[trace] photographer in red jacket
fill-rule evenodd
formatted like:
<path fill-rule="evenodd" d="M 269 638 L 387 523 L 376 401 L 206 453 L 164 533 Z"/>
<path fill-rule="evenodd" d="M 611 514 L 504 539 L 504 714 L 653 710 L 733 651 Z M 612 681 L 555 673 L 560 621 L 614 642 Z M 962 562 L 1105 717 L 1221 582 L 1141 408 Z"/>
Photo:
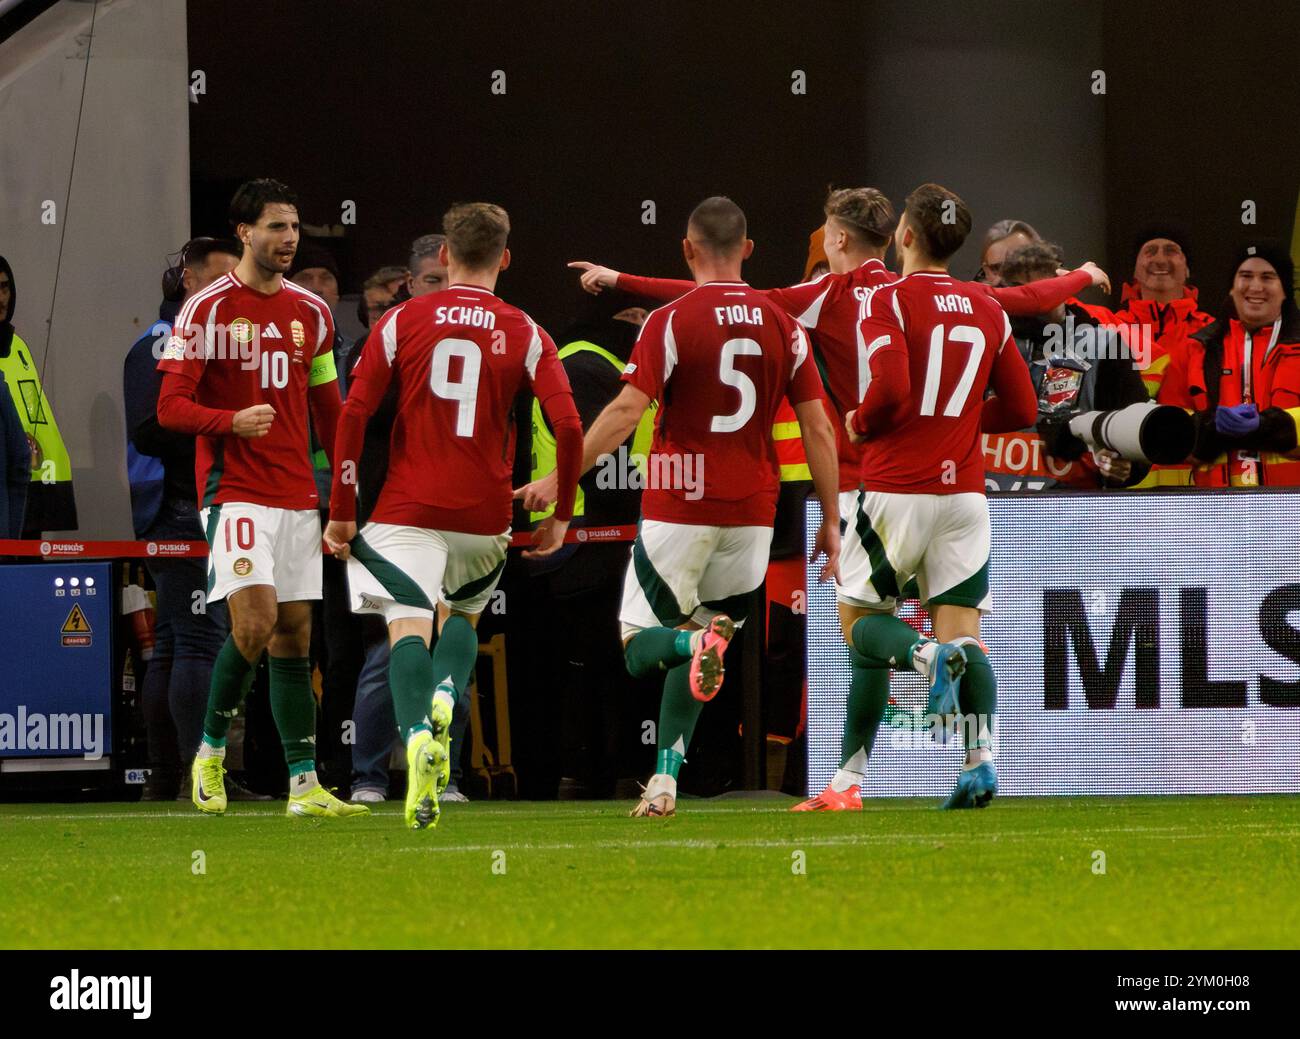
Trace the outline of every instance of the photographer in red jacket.
<path fill-rule="evenodd" d="M 1192 482 L 1199 487 L 1300 486 L 1300 452 L 1297 448 L 1300 428 L 1300 313 L 1294 301 L 1294 264 L 1284 247 L 1275 241 L 1261 241 L 1244 246 L 1237 255 L 1229 297 L 1218 319 L 1198 331 L 1185 335 L 1173 346 L 1170 373 L 1160 394 L 1160 402 L 1178 404 L 1193 410 L 1197 428 Z"/>

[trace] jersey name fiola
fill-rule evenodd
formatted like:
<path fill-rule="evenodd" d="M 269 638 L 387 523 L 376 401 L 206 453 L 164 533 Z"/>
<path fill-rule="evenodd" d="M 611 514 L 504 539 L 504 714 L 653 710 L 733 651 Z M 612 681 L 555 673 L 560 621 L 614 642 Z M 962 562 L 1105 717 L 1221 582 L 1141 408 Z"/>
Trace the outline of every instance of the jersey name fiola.
<path fill-rule="evenodd" d="M 777 303 L 743 283 L 710 282 L 649 315 L 622 377 L 660 404 L 642 504 L 643 518 L 670 522 L 727 526 L 770 525 L 774 519 L 780 471 L 770 430 L 782 398 L 795 405 L 824 398 L 805 332 Z"/>

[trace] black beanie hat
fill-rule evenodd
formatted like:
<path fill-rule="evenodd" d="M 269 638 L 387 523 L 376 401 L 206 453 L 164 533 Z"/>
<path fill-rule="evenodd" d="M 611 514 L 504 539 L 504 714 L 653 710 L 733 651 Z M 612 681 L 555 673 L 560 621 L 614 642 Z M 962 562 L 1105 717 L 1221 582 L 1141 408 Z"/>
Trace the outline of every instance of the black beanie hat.
<path fill-rule="evenodd" d="M 303 270 L 314 268 L 322 268 L 327 270 L 339 281 L 339 272 L 337 263 L 329 249 L 315 241 L 304 237 L 300 242 L 289 272 L 290 279 Z"/>
<path fill-rule="evenodd" d="M 1294 300 L 1294 262 L 1285 246 L 1276 239 L 1257 239 L 1243 244 L 1237 251 L 1234 257 L 1229 280 L 1230 284 L 1235 281 L 1236 273 L 1243 263 L 1249 259 L 1260 258 L 1271 264 L 1277 273 L 1281 282 L 1285 300 Z"/>
<path fill-rule="evenodd" d="M 1156 239 L 1167 239 L 1173 241 L 1179 245 L 1187 259 L 1189 270 L 1191 266 L 1189 238 L 1184 228 L 1176 224 L 1168 222 L 1153 222 L 1141 228 L 1135 236 L 1132 245 L 1132 261 L 1130 265 L 1130 271 L 1136 267 L 1137 258 L 1145 244 Z"/>

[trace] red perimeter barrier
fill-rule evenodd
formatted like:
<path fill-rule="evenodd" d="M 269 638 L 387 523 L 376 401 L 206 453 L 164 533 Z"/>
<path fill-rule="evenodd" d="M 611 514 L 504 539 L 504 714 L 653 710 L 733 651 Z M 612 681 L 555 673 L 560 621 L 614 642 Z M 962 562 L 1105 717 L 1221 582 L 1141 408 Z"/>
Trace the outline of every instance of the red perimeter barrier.
<path fill-rule="evenodd" d="M 39 541 L 31 540 L 0 539 L 0 555 L 49 559 L 154 558 L 200 558 L 208 556 L 208 545 L 203 541 L 167 540 L 145 541 L 93 541 L 48 539 Z M 569 544 L 619 542 L 630 542 L 636 538 L 636 525 L 570 528 L 564 541 Z M 511 548 L 521 548 L 531 546 L 531 532 L 517 532 L 512 535 Z"/>

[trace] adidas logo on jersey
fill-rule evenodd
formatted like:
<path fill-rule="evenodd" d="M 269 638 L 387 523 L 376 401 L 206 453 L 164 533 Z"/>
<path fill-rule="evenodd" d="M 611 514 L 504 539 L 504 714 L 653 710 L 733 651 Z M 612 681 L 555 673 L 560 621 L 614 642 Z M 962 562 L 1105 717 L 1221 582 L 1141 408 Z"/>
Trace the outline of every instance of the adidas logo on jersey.
<path fill-rule="evenodd" d="M 282 339 L 282 335 L 273 321 L 265 327 L 262 332 L 262 337 L 269 339 Z"/>

